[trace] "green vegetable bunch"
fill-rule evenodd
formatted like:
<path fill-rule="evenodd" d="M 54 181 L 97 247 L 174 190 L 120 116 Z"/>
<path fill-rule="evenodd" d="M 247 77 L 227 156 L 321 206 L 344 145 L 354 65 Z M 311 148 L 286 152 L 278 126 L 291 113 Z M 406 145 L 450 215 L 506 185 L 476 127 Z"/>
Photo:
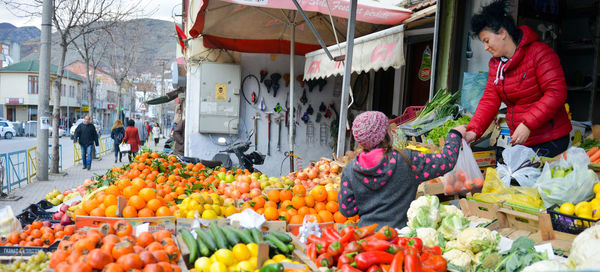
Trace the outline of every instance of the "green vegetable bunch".
<path fill-rule="evenodd" d="M 445 140 L 445 138 L 449 131 L 454 128 L 460 125 L 467 125 L 469 122 L 471 118 L 468 116 L 463 116 L 456 120 L 449 120 L 445 122 L 442 126 L 434 128 L 427 134 L 427 138 L 431 140 L 434 144 L 439 145 L 443 143 L 439 143 L 439 139 L 441 138 Z"/>

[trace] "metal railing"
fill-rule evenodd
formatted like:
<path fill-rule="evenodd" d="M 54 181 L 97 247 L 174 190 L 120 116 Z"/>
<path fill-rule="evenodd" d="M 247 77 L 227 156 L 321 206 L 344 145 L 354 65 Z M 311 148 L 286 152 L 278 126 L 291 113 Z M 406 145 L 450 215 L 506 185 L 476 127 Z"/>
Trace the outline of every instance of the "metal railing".
<path fill-rule="evenodd" d="M 4 153 L 0 153 L 0 172 L 2 184 L 2 190 L 9 193 L 16 187 L 20 188 L 22 183 L 26 181 L 28 183 L 35 181 L 37 172 L 37 157 L 36 152 L 38 148 L 34 147 L 26 150 Z M 63 167 L 62 160 L 62 145 L 59 145 L 59 154 L 60 158 L 59 163 L 59 168 L 61 171 Z"/>
<path fill-rule="evenodd" d="M 37 177 L 37 147 L 32 147 L 34 148 L 27 149 L 27 177 L 28 183 L 34 182 Z M 60 143 L 59 145 L 59 171 L 62 171 L 63 167 L 62 145 Z M 49 162 L 51 160 L 50 153 L 48 157 Z M 49 144 L 49 148 L 53 147 Z M 50 169 L 50 162 L 48 165 Z"/>
<path fill-rule="evenodd" d="M 101 137 L 99 140 L 99 146 L 95 146 L 96 153 L 98 156 L 102 156 L 113 150 L 113 139 L 107 136 L 108 137 Z M 77 143 L 73 143 L 74 147 L 73 150 L 74 154 L 73 159 L 74 157 L 74 165 L 76 165 L 82 162 L 82 157 L 81 146 Z"/>

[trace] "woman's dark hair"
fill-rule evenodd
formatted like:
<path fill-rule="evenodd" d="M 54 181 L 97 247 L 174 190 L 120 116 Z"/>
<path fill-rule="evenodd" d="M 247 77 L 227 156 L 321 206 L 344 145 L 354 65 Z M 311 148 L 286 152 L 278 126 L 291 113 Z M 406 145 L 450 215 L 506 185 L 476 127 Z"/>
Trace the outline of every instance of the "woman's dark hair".
<path fill-rule="evenodd" d="M 129 121 L 128 119 L 127 125 L 130 126 L 135 126 L 135 121 L 130 119 Z"/>
<path fill-rule="evenodd" d="M 503 27 L 508 33 L 516 44 L 518 44 L 521 37 L 521 33 L 517 28 L 513 18 L 510 14 L 510 3 L 506 0 L 495 0 L 488 5 L 482 7 L 480 13 L 474 15 L 471 19 L 471 29 L 474 36 L 478 37 L 479 33 L 484 30 L 490 30 L 497 34 Z"/>

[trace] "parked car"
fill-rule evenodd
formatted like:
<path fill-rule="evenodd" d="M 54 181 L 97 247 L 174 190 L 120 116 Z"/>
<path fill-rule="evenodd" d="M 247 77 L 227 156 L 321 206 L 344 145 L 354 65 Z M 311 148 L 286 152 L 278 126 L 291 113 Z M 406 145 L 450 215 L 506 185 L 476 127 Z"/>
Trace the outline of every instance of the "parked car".
<path fill-rule="evenodd" d="M 16 135 L 16 132 L 11 122 L 7 121 L 0 121 L 0 137 L 7 139 L 12 139 L 12 137 Z"/>
<path fill-rule="evenodd" d="M 71 139 L 75 138 L 74 137 L 75 131 L 78 125 L 79 126 L 82 122 L 83 124 L 84 119 L 78 119 L 75 123 L 75 124 L 71 126 L 70 131 Z M 99 136 L 102 134 L 102 127 L 100 124 L 98 120 L 94 119 L 93 123 Z"/>

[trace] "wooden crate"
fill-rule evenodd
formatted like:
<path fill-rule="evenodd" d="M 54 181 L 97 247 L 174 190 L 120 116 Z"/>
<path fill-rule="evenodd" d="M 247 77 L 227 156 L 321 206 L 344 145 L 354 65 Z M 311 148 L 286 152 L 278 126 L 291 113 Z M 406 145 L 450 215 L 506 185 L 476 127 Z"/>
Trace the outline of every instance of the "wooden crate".
<path fill-rule="evenodd" d="M 486 203 L 468 199 L 460 199 L 459 202 L 460 207 L 466 217 L 473 216 L 488 219 L 492 219 L 490 220 L 497 219 L 499 216 L 498 211 L 501 205 L 499 204 L 494 204 Z"/>

